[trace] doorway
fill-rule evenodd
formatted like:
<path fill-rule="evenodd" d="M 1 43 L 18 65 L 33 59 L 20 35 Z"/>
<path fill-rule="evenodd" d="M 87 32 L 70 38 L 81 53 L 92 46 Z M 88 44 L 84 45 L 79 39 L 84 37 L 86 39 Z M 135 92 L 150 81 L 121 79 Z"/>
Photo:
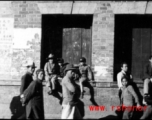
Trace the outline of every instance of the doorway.
<path fill-rule="evenodd" d="M 133 76 L 134 80 L 141 80 L 143 76 L 144 68 L 144 67 L 148 62 L 149 57 L 152 53 L 152 15 L 116 15 L 115 18 L 115 36 L 114 55 L 114 81 L 116 81 L 116 79 L 117 73 L 121 71 L 121 63 L 123 62 L 127 62 L 129 66 L 129 70 L 130 70 Z"/>
<path fill-rule="evenodd" d="M 54 53 L 57 58 L 61 58 L 61 56 L 64 60 L 66 62 L 74 64 L 78 64 L 80 57 L 84 57 L 87 59 L 87 63 L 90 65 L 91 65 L 92 45 L 92 29 L 93 15 L 66 15 L 61 14 L 54 15 L 56 14 L 52 15 L 42 15 L 42 32 L 41 51 L 41 68 L 43 68 L 46 61 L 46 59 L 50 53 Z"/>

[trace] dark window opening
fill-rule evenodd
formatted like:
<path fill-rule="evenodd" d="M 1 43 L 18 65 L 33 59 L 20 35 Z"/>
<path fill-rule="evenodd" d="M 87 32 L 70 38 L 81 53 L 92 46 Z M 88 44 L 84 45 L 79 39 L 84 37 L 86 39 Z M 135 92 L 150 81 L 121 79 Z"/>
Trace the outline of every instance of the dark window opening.
<path fill-rule="evenodd" d="M 121 71 L 121 66 L 120 66 L 122 62 L 127 62 L 129 65 L 129 69 L 131 72 L 135 80 L 141 80 L 143 76 L 143 72 L 145 64 L 147 64 L 149 56 L 152 54 L 152 30 L 152 15 L 115 15 L 115 29 L 114 48 L 114 81 L 118 80 L 116 79 L 117 73 Z"/>
<path fill-rule="evenodd" d="M 55 15 L 42 15 L 42 31 L 41 50 L 41 68 L 43 68 L 46 61 L 46 59 L 50 53 L 54 53 L 57 58 L 59 58 L 61 57 L 65 59 L 65 62 L 69 62 L 75 64 L 77 64 L 80 57 L 84 56 L 85 58 L 89 60 L 87 61 L 91 66 L 91 47 L 92 43 L 91 34 L 91 30 L 93 18 L 93 15 L 67 15 L 59 14 Z"/>

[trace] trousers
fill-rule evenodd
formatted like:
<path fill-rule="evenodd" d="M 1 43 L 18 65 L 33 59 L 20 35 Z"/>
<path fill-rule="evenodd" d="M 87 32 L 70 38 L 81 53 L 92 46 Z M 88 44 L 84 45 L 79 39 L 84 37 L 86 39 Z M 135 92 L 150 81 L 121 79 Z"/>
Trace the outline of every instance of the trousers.
<path fill-rule="evenodd" d="M 81 115 L 77 107 L 78 106 L 73 106 L 69 104 L 65 105 L 63 103 L 62 108 L 62 112 L 61 119 L 82 119 Z"/>

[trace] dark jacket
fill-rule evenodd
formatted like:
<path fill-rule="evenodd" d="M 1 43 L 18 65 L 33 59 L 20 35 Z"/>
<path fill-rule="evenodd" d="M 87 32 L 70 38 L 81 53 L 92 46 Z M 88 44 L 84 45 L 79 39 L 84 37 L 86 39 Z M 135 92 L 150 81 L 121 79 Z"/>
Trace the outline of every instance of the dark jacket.
<path fill-rule="evenodd" d="M 85 64 L 86 65 L 80 66 L 82 65 L 79 65 L 79 69 L 81 77 L 86 77 L 90 79 L 88 80 L 94 80 L 93 73 L 90 66 L 89 66 Z"/>
<path fill-rule="evenodd" d="M 152 66 L 150 62 L 145 66 L 144 71 L 144 75 L 143 79 L 150 78 L 152 77 Z"/>
<path fill-rule="evenodd" d="M 20 94 L 20 95 L 23 94 L 24 91 L 29 85 L 33 80 L 31 73 L 29 73 L 27 72 L 26 74 L 22 76 L 21 81 Z"/>
<path fill-rule="evenodd" d="M 32 114 L 35 114 L 31 116 L 34 117 L 32 116 L 35 116 L 35 118 L 39 119 L 41 119 L 39 118 L 44 119 L 43 112 L 43 96 L 42 91 L 43 91 L 42 87 L 43 89 L 42 83 L 38 80 L 36 80 L 32 82 L 29 86 L 24 92 L 23 95 L 24 93 L 24 97 L 23 104 L 26 104 L 26 108 L 27 118 L 31 118 L 30 114 L 31 115 Z"/>
<path fill-rule="evenodd" d="M 67 65 L 68 64 L 70 63 L 64 63 L 62 67 L 60 65 L 60 75 L 59 75 L 62 79 L 65 75 L 65 69 Z"/>

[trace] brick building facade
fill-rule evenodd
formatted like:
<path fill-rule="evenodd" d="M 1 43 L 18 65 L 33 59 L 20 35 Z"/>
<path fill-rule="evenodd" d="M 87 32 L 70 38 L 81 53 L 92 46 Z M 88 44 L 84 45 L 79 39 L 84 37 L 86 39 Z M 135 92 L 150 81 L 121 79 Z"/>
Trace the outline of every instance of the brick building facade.
<path fill-rule="evenodd" d="M 0 59 L 0 94 L 0 112 L 3 113 L 0 117 L 5 118 L 12 116 L 9 109 L 9 104 L 14 96 L 19 94 L 19 88 L 21 75 L 23 74 L 24 70 L 21 65 L 24 63 L 25 59 L 30 58 L 34 59 L 37 66 L 40 67 L 41 59 L 42 25 L 42 17 L 46 15 L 82 15 L 93 15 L 92 27 L 91 46 L 92 46 L 91 55 L 91 61 L 92 67 L 94 71 L 95 77 L 95 90 L 96 96 L 98 103 L 110 105 L 114 104 L 118 104 L 117 95 L 117 86 L 115 81 L 114 83 L 114 61 L 115 57 L 114 53 L 115 35 L 115 29 L 116 25 L 115 16 L 118 15 L 150 15 L 152 12 L 152 2 L 146 2 L 142 1 L 138 2 L 106 1 L 64 1 L 66 2 L 58 1 L 0 1 L 0 51 L 1 58 Z M 53 110 L 50 114 L 47 109 L 46 115 L 55 114 Z M 52 99 L 45 96 L 47 99 L 45 105 Z M 109 100 L 109 94 L 111 95 Z M 92 115 L 96 115 L 93 112 Z M 97 115 L 100 116 L 99 112 Z M 86 104 L 89 105 L 89 103 Z"/>

